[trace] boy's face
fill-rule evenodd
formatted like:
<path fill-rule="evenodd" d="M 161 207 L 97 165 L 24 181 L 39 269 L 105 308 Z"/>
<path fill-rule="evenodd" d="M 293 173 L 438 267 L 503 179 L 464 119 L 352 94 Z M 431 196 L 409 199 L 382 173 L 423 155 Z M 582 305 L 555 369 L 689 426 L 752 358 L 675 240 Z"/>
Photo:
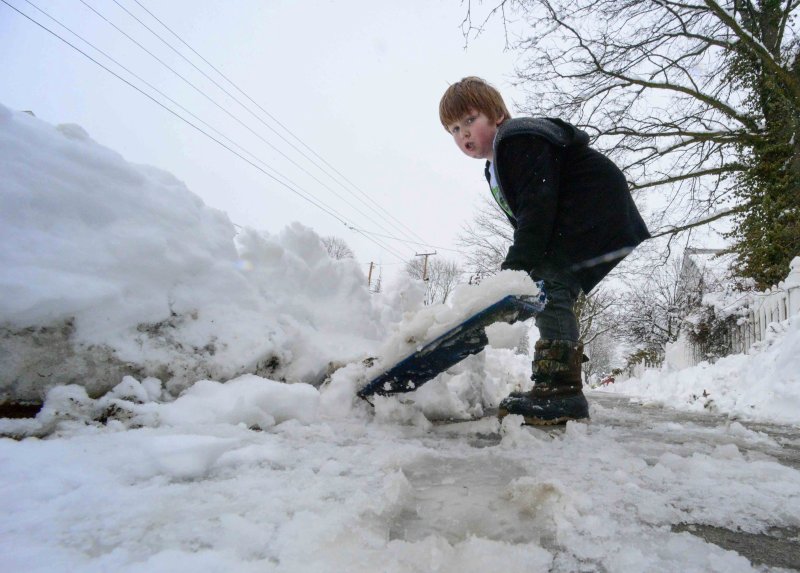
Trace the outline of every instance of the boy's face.
<path fill-rule="evenodd" d="M 456 122 L 447 126 L 457 145 L 462 152 L 472 158 L 493 160 L 493 143 L 498 125 L 504 120 L 502 116 L 493 122 L 484 113 L 472 110 Z"/>

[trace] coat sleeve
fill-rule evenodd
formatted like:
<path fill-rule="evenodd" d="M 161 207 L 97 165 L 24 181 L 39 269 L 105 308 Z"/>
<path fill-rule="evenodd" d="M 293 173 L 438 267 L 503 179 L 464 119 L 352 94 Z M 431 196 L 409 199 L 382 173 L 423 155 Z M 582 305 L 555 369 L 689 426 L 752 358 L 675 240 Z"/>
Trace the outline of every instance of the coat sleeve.
<path fill-rule="evenodd" d="M 513 207 L 516 223 L 513 242 L 501 267 L 505 269 L 531 271 L 542 265 L 553 232 L 557 210 L 560 173 L 560 155 L 553 145 L 538 137 L 518 136 L 507 139 L 498 151 L 498 167 L 503 190 Z"/>

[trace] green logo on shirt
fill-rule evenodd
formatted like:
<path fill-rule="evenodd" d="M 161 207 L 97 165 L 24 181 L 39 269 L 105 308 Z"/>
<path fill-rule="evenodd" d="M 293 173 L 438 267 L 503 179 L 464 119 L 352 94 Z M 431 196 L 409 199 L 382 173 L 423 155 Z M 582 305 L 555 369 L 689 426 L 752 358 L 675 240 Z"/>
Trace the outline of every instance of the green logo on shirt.
<path fill-rule="evenodd" d="M 499 187 L 500 186 L 491 186 L 490 188 L 493 195 L 496 201 L 503 211 L 510 217 L 515 218 L 508 204 Z"/>
<path fill-rule="evenodd" d="M 515 218 L 500 188 L 497 175 L 493 161 L 488 163 L 490 185 L 490 189 L 497 203 L 506 214 L 513 219 Z"/>

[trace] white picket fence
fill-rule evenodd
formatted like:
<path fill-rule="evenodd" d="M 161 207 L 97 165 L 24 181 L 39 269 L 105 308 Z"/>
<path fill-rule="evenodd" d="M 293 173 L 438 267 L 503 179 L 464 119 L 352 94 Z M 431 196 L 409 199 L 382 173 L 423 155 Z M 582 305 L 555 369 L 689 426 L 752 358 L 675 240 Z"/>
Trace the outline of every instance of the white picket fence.
<path fill-rule="evenodd" d="M 800 314 L 800 257 L 795 257 L 790 264 L 790 272 L 786 279 L 770 289 L 761 293 L 756 294 L 746 319 L 741 321 L 730 333 L 730 345 L 731 353 L 744 353 L 754 344 L 766 338 L 770 324 L 783 321 L 792 316 Z"/>
<path fill-rule="evenodd" d="M 771 326 L 788 318 L 800 314 L 800 256 L 794 258 L 790 264 L 790 272 L 785 280 L 765 291 L 752 295 L 752 301 L 746 314 L 728 331 L 725 343 L 729 354 L 745 353 L 755 344 L 765 339 Z M 709 359 L 705 349 L 691 344 L 685 339 L 682 347 L 685 354 L 680 360 L 683 366 L 692 366 Z M 620 375 L 620 379 L 643 376 L 644 370 L 661 367 L 661 362 L 645 363 L 632 364 Z"/>
<path fill-rule="evenodd" d="M 660 369 L 663 363 L 663 354 L 654 360 L 645 360 L 629 365 L 615 377 L 620 381 L 632 378 L 641 378 L 646 370 L 651 369 Z"/>

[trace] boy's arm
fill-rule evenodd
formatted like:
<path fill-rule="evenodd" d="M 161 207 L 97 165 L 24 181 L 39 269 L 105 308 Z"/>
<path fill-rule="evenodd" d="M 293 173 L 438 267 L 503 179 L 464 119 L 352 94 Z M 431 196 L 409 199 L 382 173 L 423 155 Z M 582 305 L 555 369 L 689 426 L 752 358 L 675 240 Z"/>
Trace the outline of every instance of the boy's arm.
<path fill-rule="evenodd" d="M 553 230 L 557 210 L 560 173 L 560 159 L 553 146 L 541 138 L 529 136 L 517 136 L 504 141 L 499 151 L 498 165 L 502 168 L 501 181 L 504 193 L 515 202 L 513 208 L 516 219 L 516 228 L 514 234 L 514 240 L 500 269 L 522 270 L 529 272 L 542 264 Z"/>

